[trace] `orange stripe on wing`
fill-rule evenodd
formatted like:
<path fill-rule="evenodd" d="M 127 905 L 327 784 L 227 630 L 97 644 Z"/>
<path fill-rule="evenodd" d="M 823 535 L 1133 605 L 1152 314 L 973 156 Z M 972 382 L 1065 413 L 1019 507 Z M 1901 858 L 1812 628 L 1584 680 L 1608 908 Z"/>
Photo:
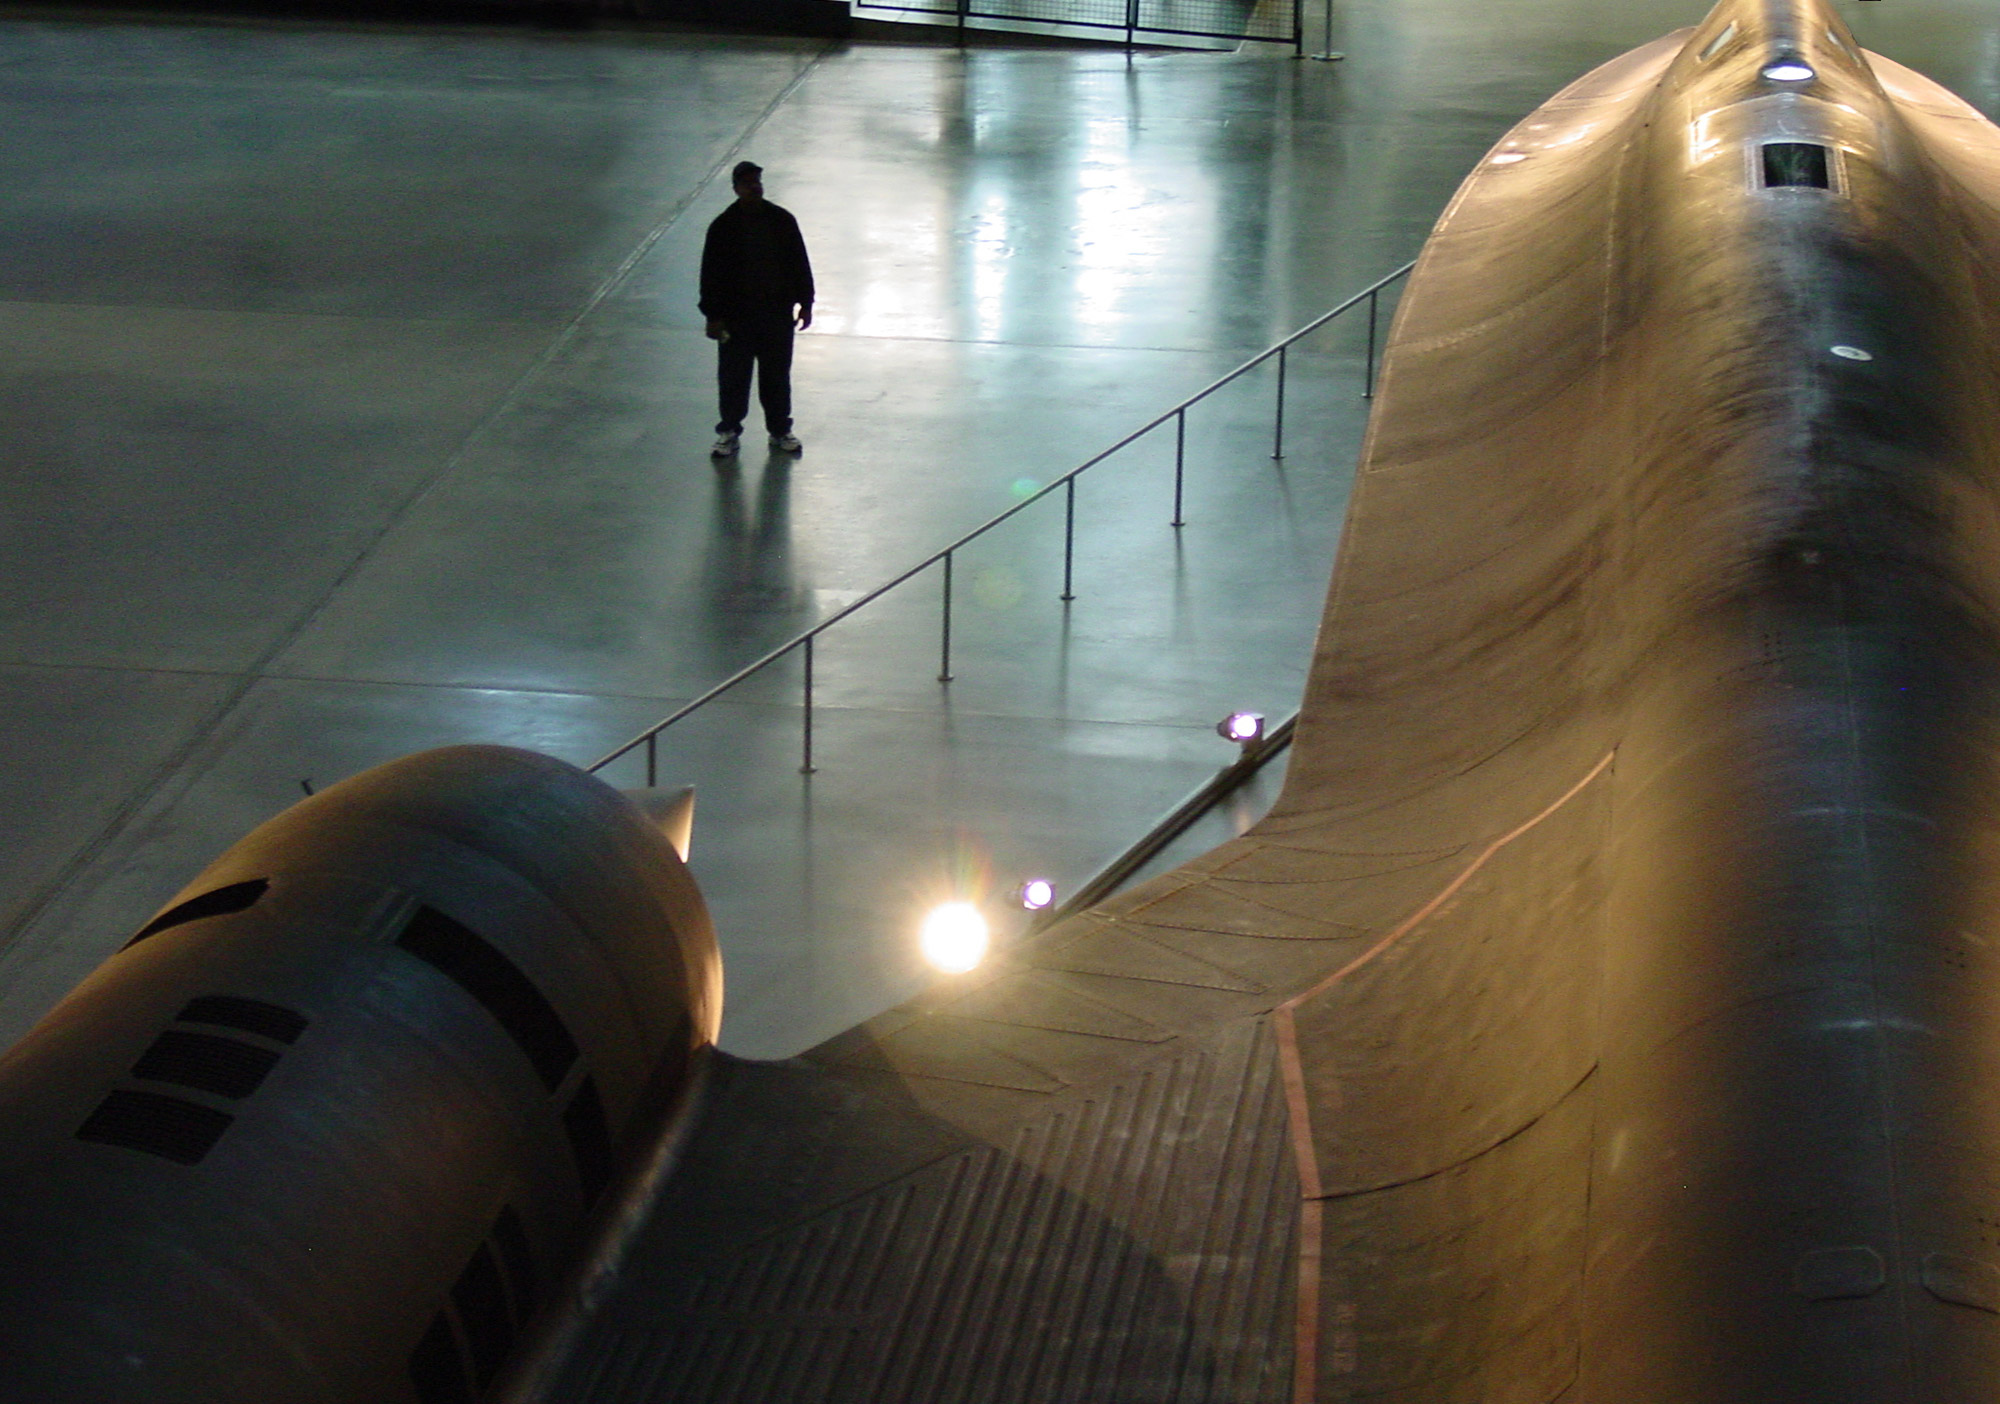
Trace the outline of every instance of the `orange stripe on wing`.
<path fill-rule="evenodd" d="M 1274 1007 L 1271 1017 L 1278 1047 L 1301 1195 L 1297 1331 L 1295 1346 L 1294 1404 L 1313 1404 L 1317 1392 L 1320 1299 L 1323 1281 L 1322 1247 L 1323 1187 L 1313 1143 L 1312 1122 L 1299 1049 L 1294 1009 L 1374 961 L 1435 912 L 1501 850 L 1560 810 L 1610 766 L 1617 752 L 1608 752 L 1588 773 L 1543 810 L 1495 840 L 1441 890 L 1356 957 L 1307 990 Z"/>

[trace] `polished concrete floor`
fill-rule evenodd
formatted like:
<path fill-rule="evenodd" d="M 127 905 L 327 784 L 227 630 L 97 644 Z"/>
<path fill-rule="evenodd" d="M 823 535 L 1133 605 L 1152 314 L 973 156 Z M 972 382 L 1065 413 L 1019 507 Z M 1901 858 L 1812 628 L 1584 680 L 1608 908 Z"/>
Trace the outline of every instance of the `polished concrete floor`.
<path fill-rule="evenodd" d="M 1284 50 L 1124 54 L 617 33 L 437 32 L 0 18 L 0 719 L 0 1041 L 10 1040 L 227 842 L 302 792 L 418 747 L 479 739 L 530 745 L 583 763 L 1410 257 L 1462 174 L 1511 122 L 1591 64 L 1700 16 L 1701 0 L 1340 0 L 1333 38 L 1346 63 L 1295 62 Z M 992 899 L 1033 872 L 1077 882 L 1229 757 L 1210 724 L 1236 705 L 1284 713 L 1298 696 L 1361 428 L 1357 324 L 1294 357 L 1286 459 L 1269 458 L 1269 378 L 1252 377 L 1191 418 L 1188 527 L 1168 528 L 1170 437 L 1097 469 L 1080 490 L 1076 601 L 1060 605 L 1060 509 L 1046 503 L 965 553 L 952 684 L 937 684 L 937 586 L 922 580 L 831 634 L 818 653 L 817 774 L 799 775 L 798 669 L 787 663 L 669 734 L 661 778 L 700 786 L 694 865 L 716 913 L 731 985 L 725 1046 L 753 1055 L 791 1053 L 904 996 L 924 979 L 911 931 L 929 900 L 968 890 Z M 692 301 L 700 238 L 740 157 L 755 157 L 810 239 L 823 297 L 797 363 L 802 460 L 749 454 L 732 474 L 708 463 L 712 362 Z M 2000 104 L 2000 16 L 1990 3 L 1847 0 L 1863 41 L 1940 79 L 1991 114 Z"/>

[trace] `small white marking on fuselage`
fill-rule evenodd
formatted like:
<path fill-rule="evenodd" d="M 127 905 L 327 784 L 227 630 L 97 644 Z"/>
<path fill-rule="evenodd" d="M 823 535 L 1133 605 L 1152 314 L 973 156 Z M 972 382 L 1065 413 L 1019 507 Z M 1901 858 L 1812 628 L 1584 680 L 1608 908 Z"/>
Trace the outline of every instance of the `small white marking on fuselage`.
<path fill-rule="evenodd" d="M 1905 1033 L 1932 1033 L 1931 1027 L 1907 1018 L 1893 1017 L 1878 1019 L 1864 1017 L 1823 1023 L 1819 1027 L 1821 1032 L 1872 1032 L 1884 1030 Z"/>

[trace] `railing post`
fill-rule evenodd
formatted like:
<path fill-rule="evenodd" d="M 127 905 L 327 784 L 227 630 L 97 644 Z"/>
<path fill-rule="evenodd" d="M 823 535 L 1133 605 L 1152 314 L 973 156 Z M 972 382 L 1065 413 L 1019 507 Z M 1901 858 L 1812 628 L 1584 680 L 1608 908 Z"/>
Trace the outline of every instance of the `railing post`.
<path fill-rule="evenodd" d="M 1072 476 L 1066 480 L 1064 566 L 1063 590 L 1059 598 L 1066 602 L 1075 599 L 1072 587 L 1073 577 L 1073 555 L 1076 477 Z"/>
<path fill-rule="evenodd" d="M 1186 411 L 1184 406 L 1176 414 L 1176 445 L 1174 491 L 1174 507 L 1171 525 L 1176 528 L 1184 527 L 1183 498 Z"/>
<path fill-rule="evenodd" d="M 801 773 L 809 775 L 816 772 L 813 762 L 813 700 L 814 636 L 808 633 L 804 645 L 803 691 L 803 741 Z"/>
<path fill-rule="evenodd" d="M 1275 460 L 1283 459 L 1283 441 L 1285 396 L 1287 373 L 1287 357 L 1288 347 L 1281 345 L 1278 352 L 1278 371 L 1276 404 L 1274 424 L 1274 445 L 1271 457 Z"/>
<path fill-rule="evenodd" d="M 1331 50 L 1331 44 L 1333 33 L 1333 0 L 1327 0 L 1324 7 L 1325 15 L 1325 30 L 1322 50 L 1311 57 L 1318 61 L 1339 61 L 1345 58 L 1343 53 Z M 1302 31 L 1302 18 L 1299 22 Z"/>
<path fill-rule="evenodd" d="M 658 733 L 656 731 L 648 734 L 646 741 L 646 784 L 649 789 L 657 784 L 657 745 Z"/>
<path fill-rule="evenodd" d="M 941 654 L 940 672 L 937 679 L 941 684 L 952 681 L 951 662 L 951 635 L 953 580 L 953 552 L 948 550 L 943 557 Z"/>
<path fill-rule="evenodd" d="M 1367 350 L 1365 380 L 1363 399 L 1372 399 L 1374 382 L 1376 340 L 1377 336 L 1377 290 L 1369 293 L 1368 309 Z"/>

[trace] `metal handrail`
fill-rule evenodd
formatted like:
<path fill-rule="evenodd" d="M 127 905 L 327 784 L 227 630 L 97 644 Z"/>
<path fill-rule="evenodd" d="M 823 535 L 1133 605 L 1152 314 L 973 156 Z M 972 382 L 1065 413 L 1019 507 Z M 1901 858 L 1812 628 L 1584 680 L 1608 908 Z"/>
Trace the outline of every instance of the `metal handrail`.
<path fill-rule="evenodd" d="M 1129 50 L 1136 46 L 1139 36 L 1167 36 L 1243 42 L 1267 42 L 1292 45 L 1295 57 L 1304 57 L 1302 0 L 1291 0 L 1291 30 L 1284 34 L 1255 34 L 1244 29 L 1182 28 L 1141 23 L 1139 0 L 1125 0 L 1122 18 L 1114 20 L 1023 13 L 1005 8 L 976 8 L 977 2 L 990 4 L 992 0 L 952 0 L 951 4 L 924 3 L 920 0 L 855 0 L 854 9 L 883 11 L 921 17 L 941 28 L 950 25 L 955 31 L 957 46 L 965 47 L 969 21 L 975 19 L 1014 23 L 1029 23 L 1063 29 L 1124 31 L 1123 46 Z"/>
<path fill-rule="evenodd" d="M 1064 900 L 1044 910 L 1029 924 L 1029 934 L 1035 934 L 1095 905 L 1123 888 L 1140 870 L 1229 795 L 1255 776 L 1268 761 L 1289 747 L 1294 737 L 1299 713 L 1295 710 L 1255 743 L 1245 746 L 1239 756 L 1161 817 L 1140 838 L 1094 873 Z"/>
<path fill-rule="evenodd" d="M 1175 474 L 1173 528 L 1184 527 L 1183 504 L 1186 417 L 1187 410 L 1275 356 L 1279 367 L 1271 458 L 1283 458 L 1285 390 L 1288 348 L 1364 302 L 1368 304 L 1368 331 L 1363 398 L 1372 398 L 1375 378 L 1379 294 L 1414 268 L 1413 260 L 1363 289 L 1035 492 L 721 681 L 587 767 L 595 773 L 642 746 L 646 747 L 646 784 L 657 784 L 657 739 L 662 732 L 794 651 L 803 651 L 803 729 L 801 773 L 813 774 L 812 739 L 813 652 L 816 638 L 856 612 L 934 566 L 942 564 L 944 581 L 939 682 L 951 682 L 951 637 L 952 565 L 955 553 L 1061 488 L 1065 493 L 1065 535 L 1062 601 L 1073 601 L 1073 552 L 1075 529 L 1075 483 L 1082 474 L 1171 420 L 1176 420 Z"/>

